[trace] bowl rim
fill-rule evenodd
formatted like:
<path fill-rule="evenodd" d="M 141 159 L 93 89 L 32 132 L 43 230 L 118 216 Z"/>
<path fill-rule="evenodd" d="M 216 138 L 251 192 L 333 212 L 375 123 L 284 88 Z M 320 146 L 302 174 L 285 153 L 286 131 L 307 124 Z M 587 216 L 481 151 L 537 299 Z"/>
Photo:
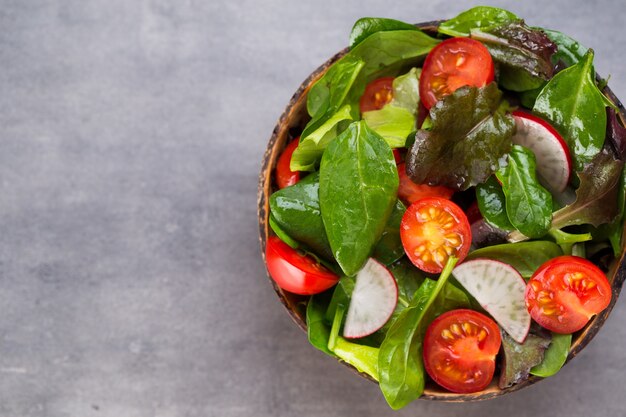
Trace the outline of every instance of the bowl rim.
<path fill-rule="evenodd" d="M 269 197 L 273 190 L 272 175 L 278 158 L 287 141 L 291 121 L 306 112 L 306 95 L 311 87 L 326 71 L 334 63 L 350 50 L 346 47 L 335 54 L 312 72 L 300 85 L 293 95 L 274 128 L 264 154 L 258 181 L 257 212 L 259 223 L 259 238 L 262 258 L 266 266 L 265 251 L 266 241 L 269 236 Z M 612 289 L 611 303 L 602 313 L 595 315 L 583 329 L 575 333 L 565 364 L 569 363 L 596 335 L 610 314 L 617 301 L 626 276 L 626 238 L 622 244 L 621 256 L 613 261 L 607 273 Z M 496 377 L 489 387 L 482 391 L 468 394 L 459 394 L 448 392 L 433 384 L 428 383 L 423 395 L 418 399 L 446 402 L 462 402 L 487 400 L 508 394 L 537 383 L 545 378 L 531 375 L 528 379 L 505 389 L 498 388 Z M 304 313 L 304 307 L 308 298 L 286 293 L 275 284 L 266 269 L 266 275 L 279 299 L 295 324 L 306 333 L 307 329 Z M 618 116 L 626 126 L 626 109 L 607 85 L 601 90 L 618 108 Z M 414 24 L 429 35 L 436 35 L 438 26 L 444 19 Z M 369 375 L 360 372 L 351 365 L 334 358 L 340 363 L 365 378 L 375 382 Z M 596 74 L 598 80 L 603 79 Z M 307 113 L 304 118 L 309 118 Z"/>

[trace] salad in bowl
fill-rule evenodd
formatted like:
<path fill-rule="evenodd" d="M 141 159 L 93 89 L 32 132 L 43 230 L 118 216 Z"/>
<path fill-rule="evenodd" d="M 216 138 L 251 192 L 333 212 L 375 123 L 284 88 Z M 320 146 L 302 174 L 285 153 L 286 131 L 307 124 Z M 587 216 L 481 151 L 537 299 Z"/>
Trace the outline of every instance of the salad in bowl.
<path fill-rule="evenodd" d="M 592 51 L 560 32 L 534 27 L 507 10 L 480 6 L 446 21 L 415 25 L 384 18 L 361 18 L 352 28 L 349 47 L 325 64 L 304 83 L 278 124 L 268 148 L 261 177 L 259 207 L 262 242 L 267 269 L 281 300 L 316 348 L 350 366 L 378 384 L 387 403 L 396 410 L 419 398 L 456 401 L 492 398 L 553 375 L 591 340 L 615 304 L 624 276 L 623 264 L 625 127 L 622 105 L 594 71 Z"/>

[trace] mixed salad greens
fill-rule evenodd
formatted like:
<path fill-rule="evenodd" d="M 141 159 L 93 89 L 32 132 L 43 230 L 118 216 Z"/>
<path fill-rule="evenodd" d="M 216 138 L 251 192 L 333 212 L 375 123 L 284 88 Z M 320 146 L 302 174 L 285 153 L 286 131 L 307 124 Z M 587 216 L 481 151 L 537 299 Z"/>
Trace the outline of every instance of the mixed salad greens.
<path fill-rule="evenodd" d="M 280 288 L 307 297 L 306 314 L 309 340 L 317 349 L 348 363 L 377 381 L 388 404 L 396 410 L 422 395 L 427 379 L 454 393 L 483 391 L 499 372 L 498 387 L 505 388 L 534 376 L 546 377 L 555 374 L 566 361 L 573 335 L 611 303 L 611 288 L 605 273 L 610 262 L 622 253 L 626 133 L 615 104 L 601 92 L 606 83 L 594 76 L 593 52 L 560 32 L 529 26 L 512 12 L 481 5 L 440 24 L 434 38 L 413 25 L 386 18 L 361 18 L 351 32 L 349 51 L 323 74 L 307 93 L 307 110 L 312 119 L 281 155 L 274 175 L 278 189 L 270 198 L 270 225 L 275 234 L 266 241 L 266 261 L 271 276 Z"/>

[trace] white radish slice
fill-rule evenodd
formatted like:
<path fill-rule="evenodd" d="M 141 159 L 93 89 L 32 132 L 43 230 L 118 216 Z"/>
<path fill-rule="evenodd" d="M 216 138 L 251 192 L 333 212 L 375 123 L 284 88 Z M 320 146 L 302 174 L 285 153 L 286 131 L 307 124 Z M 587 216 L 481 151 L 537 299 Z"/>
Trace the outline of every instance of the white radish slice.
<path fill-rule="evenodd" d="M 452 273 L 457 280 L 481 305 L 510 336 L 518 343 L 523 343 L 529 331 L 531 321 L 531 317 L 525 305 L 525 298 L 526 282 L 518 272 L 512 266 L 499 261 L 488 259 L 477 259 L 464 262 L 455 268 Z"/>
<path fill-rule="evenodd" d="M 517 128 L 516 134 L 512 138 L 512 142 L 530 149 L 535 155 L 537 163 L 537 173 L 542 183 L 550 192 L 555 193 L 562 192 L 568 184 L 571 172 L 571 158 L 568 146 L 558 132 L 549 124 L 545 121 L 533 115 L 516 110 L 513 114 Z"/>
<path fill-rule="evenodd" d="M 398 290 L 396 281 L 390 271 L 380 263 L 372 258 L 370 258 L 356 276 L 356 283 L 353 291 L 344 326 L 343 336 L 347 338 L 358 338 L 367 336 L 379 330 L 390 318 L 395 310 L 398 298 Z"/>

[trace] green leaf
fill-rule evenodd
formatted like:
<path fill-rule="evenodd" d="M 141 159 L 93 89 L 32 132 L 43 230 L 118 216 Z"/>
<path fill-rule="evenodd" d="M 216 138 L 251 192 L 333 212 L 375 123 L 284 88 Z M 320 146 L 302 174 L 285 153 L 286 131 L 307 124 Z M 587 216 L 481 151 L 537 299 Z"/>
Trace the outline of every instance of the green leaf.
<path fill-rule="evenodd" d="M 463 190 L 485 181 L 499 167 L 499 161 L 511 148 L 511 138 L 515 130 L 515 123 L 513 118 L 505 113 L 501 105 L 501 93 L 494 82 L 483 88 L 462 87 L 433 106 L 430 111 L 432 126 L 430 131 L 422 130 L 418 131 L 413 145 L 407 154 L 406 167 L 408 176 L 417 184 L 442 185 L 458 190 Z"/>
<path fill-rule="evenodd" d="M 306 311 L 307 333 L 309 342 L 316 348 L 329 355 L 334 356 L 332 352 L 328 348 L 328 343 L 330 336 L 330 327 L 325 324 L 324 319 L 326 308 L 326 303 L 324 303 L 325 295 L 327 294 L 319 294 L 311 297 L 308 302 Z"/>
<path fill-rule="evenodd" d="M 401 241 L 400 234 L 400 227 L 401 221 L 406 209 L 401 201 L 398 199 L 383 231 L 382 235 L 375 247 L 372 257 L 384 264 L 389 265 L 401 258 L 404 254 L 404 248 Z"/>
<path fill-rule="evenodd" d="M 588 51 L 588 49 L 572 38 L 558 31 L 547 29 L 542 29 L 546 34 L 558 47 L 557 51 L 552 59 L 555 64 L 560 60 L 564 62 L 568 67 L 576 64 L 580 61 L 583 60 Z"/>
<path fill-rule="evenodd" d="M 414 266 L 407 258 L 404 258 L 392 265 L 389 269 L 395 279 L 398 286 L 398 303 L 404 307 L 408 307 L 415 293 L 424 281 L 426 277 L 423 272 Z"/>
<path fill-rule="evenodd" d="M 499 387 L 503 389 L 527 379 L 531 368 L 541 363 L 544 357 L 544 352 L 550 343 L 550 339 L 530 333 L 527 337 L 523 344 L 516 343 L 506 332 L 501 331 L 502 339 L 502 345 L 504 353 L 502 357 L 501 373 L 499 383 Z"/>
<path fill-rule="evenodd" d="M 269 202 L 272 217 L 279 228 L 283 230 L 285 234 L 297 241 L 305 244 L 316 254 L 328 260 L 333 259 L 321 215 L 318 192 L 319 192 L 319 173 L 312 173 L 295 184 L 277 191 L 271 195 Z"/>
<path fill-rule="evenodd" d="M 362 121 L 354 123 L 328 146 L 321 161 L 319 194 L 322 217 L 328 239 L 335 258 L 346 275 L 355 275 L 369 257 L 382 234 L 395 204 L 399 180 L 394 158 L 391 149 L 381 137 L 370 129 Z"/>
<path fill-rule="evenodd" d="M 306 136 L 302 135 L 298 146 L 294 151 L 290 163 L 290 169 L 293 171 L 310 171 L 314 170 L 326 147 L 337 135 L 341 131 L 340 127 L 343 122 L 352 120 L 350 105 L 345 105 L 328 118 L 316 129 Z"/>
<path fill-rule="evenodd" d="M 506 214 L 506 202 L 502 187 L 494 176 L 491 176 L 483 183 L 476 185 L 476 197 L 478 206 L 481 213 L 487 223 L 497 228 L 504 230 L 510 230 L 514 229 Z"/>
<path fill-rule="evenodd" d="M 553 76 L 554 72 L 554 67 L 552 63 L 552 56 L 556 51 L 557 47 L 542 30 L 529 28 L 522 20 L 495 27 L 484 29 L 472 29 L 471 37 L 483 43 L 500 69 L 498 79 L 499 84 L 508 90 L 517 91 L 524 91 L 536 89 Z"/>
<path fill-rule="evenodd" d="M 620 179 L 625 162 L 616 160 L 607 152 L 603 151 L 596 155 L 591 162 L 586 165 L 584 169 L 579 175 L 580 185 L 576 192 L 576 198 L 575 202 L 555 212 L 551 228 L 558 229 L 571 225 L 590 224 L 596 227 L 613 221 L 619 213 L 619 207 L 618 200 Z"/>
<path fill-rule="evenodd" d="M 278 224 L 272 213 L 270 213 L 269 219 L 269 223 L 271 228 L 281 240 L 291 247 L 291 248 L 296 249 L 299 247 L 299 243 L 290 237 Z"/>
<path fill-rule="evenodd" d="M 420 64 L 426 54 L 440 42 L 418 30 L 378 31 L 370 35 L 329 68 L 327 72 L 312 86 L 307 96 L 307 110 L 312 118 L 302 133 L 299 146 L 295 150 L 290 164 L 291 170 L 309 171 L 314 170 L 323 150 L 335 137 L 341 133 L 344 121 L 358 118 L 358 102 L 368 82 L 383 76 L 394 76 Z"/>
<path fill-rule="evenodd" d="M 378 366 L 381 390 L 391 408 L 396 409 L 402 408 L 415 399 L 419 398 L 423 392 L 425 382 L 421 351 L 423 334 L 419 330 L 421 326 L 426 327 L 425 317 L 430 307 L 444 287 L 457 260 L 456 258 L 450 257 L 437 282 L 427 278 L 414 296 L 410 304 L 398 317 L 389 330 L 380 348 Z"/>
<path fill-rule="evenodd" d="M 379 349 L 377 348 L 350 342 L 338 335 L 346 308 L 342 305 L 337 308 L 335 313 L 332 326 L 330 332 L 327 348 L 340 359 L 355 367 L 359 371 L 367 374 L 377 381 L 379 380 L 378 369 L 378 363 Z"/>
<path fill-rule="evenodd" d="M 552 218 L 552 196 L 538 181 L 536 175 L 536 162 L 533 152 L 519 145 L 514 145 L 509 155 L 507 166 L 499 170 L 496 175 L 501 182 L 506 201 L 506 213 L 512 225 L 520 232 L 529 238 L 538 238 L 544 236 L 549 230 Z"/>
<path fill-rule="evenodd" d="M 548 377 L 557 373 L 566 362 L 571 344 L 572 334 L 562 334 L 552 333 L 552 340 L 548 348 L 545 352 L 543 360 L 540 364 L 533 367 L 530 371 L 531 374 L 541 377 Z"/>
<path fill-rule="evenodd" d="M 482 258 L 497 260 L 510 265 L 514 268 L 526 279 L 530 278 L 535 271 L 545 262 L 555 257 L 563 255 L 562 251 L 558 245 L 553 242 L 547 241 L 533 241 L 529 242 L 511 243 L 491 246 L 483 248 L 470 252 L 466 260 Z"/>
<path fill-rule="evenodd" d="M 461 13 L 457 16 L 441 24 L 438 29 L 441 34 L 452 36 L 469 36 L 471 30 L 478 28 L 487 28 L 501 25 L 520 19 L 516 15 L 506 10 L 494 7 L 486 6 L 477 6 Z"/>
<path fill-rule="evenodd" d="M 542 90 L 536 100 L 533 111 L 549 120 L 565 139 L 572 154 L 573 161 L 577 171 L 582 170 L 585 164 L 591 161 L 596 154 L 602 149 L 604 143 L 607 120 L 605 109 L 607 104 L 606 99 L 594 82 L 593 57 L 593 51 L 589 51 L 579 63 L 556 74 Z"/>
<path fill-rule="evenodd" d="M 407 137 L 415 130 L 415 117 L 407 109 L 389 104 L 378 110 L 363 112 L 362 117 L 370 128 L 380 135 L 392 148 L 399 148 L 405 146 Z"/>
<path fill-rule="evenodd" d="M 393 82 L 393 98 L 390 104 L 394 106 L 404 108 L 409 111 L 413 115 L 416 117 L 420 101 L 419 86 L 419 80 L 421 73 L 421 68 L 412 68 L 410 71 L 403 75 L 396 77 Z"/>
<path fill-rule="evenodd" d="M 387 18 L 363 17 L 356 21 L 352 29 L 350 36 L 350 49 L 355 49 L 353 48 L 371 35 L 378 32 L 402 30 L 407 30 L 420 31 L 415 25 L 393 19 Z"/>
<path fill-rule="evenodd" d="M 325 314 L 326 321 L 331 322 L 333 321 L 338 308 L 343 308 L 344 311 L 348 309 L 355 284 L 355 277 L 343 276 L 335 287 L 329 304 Z"/>

